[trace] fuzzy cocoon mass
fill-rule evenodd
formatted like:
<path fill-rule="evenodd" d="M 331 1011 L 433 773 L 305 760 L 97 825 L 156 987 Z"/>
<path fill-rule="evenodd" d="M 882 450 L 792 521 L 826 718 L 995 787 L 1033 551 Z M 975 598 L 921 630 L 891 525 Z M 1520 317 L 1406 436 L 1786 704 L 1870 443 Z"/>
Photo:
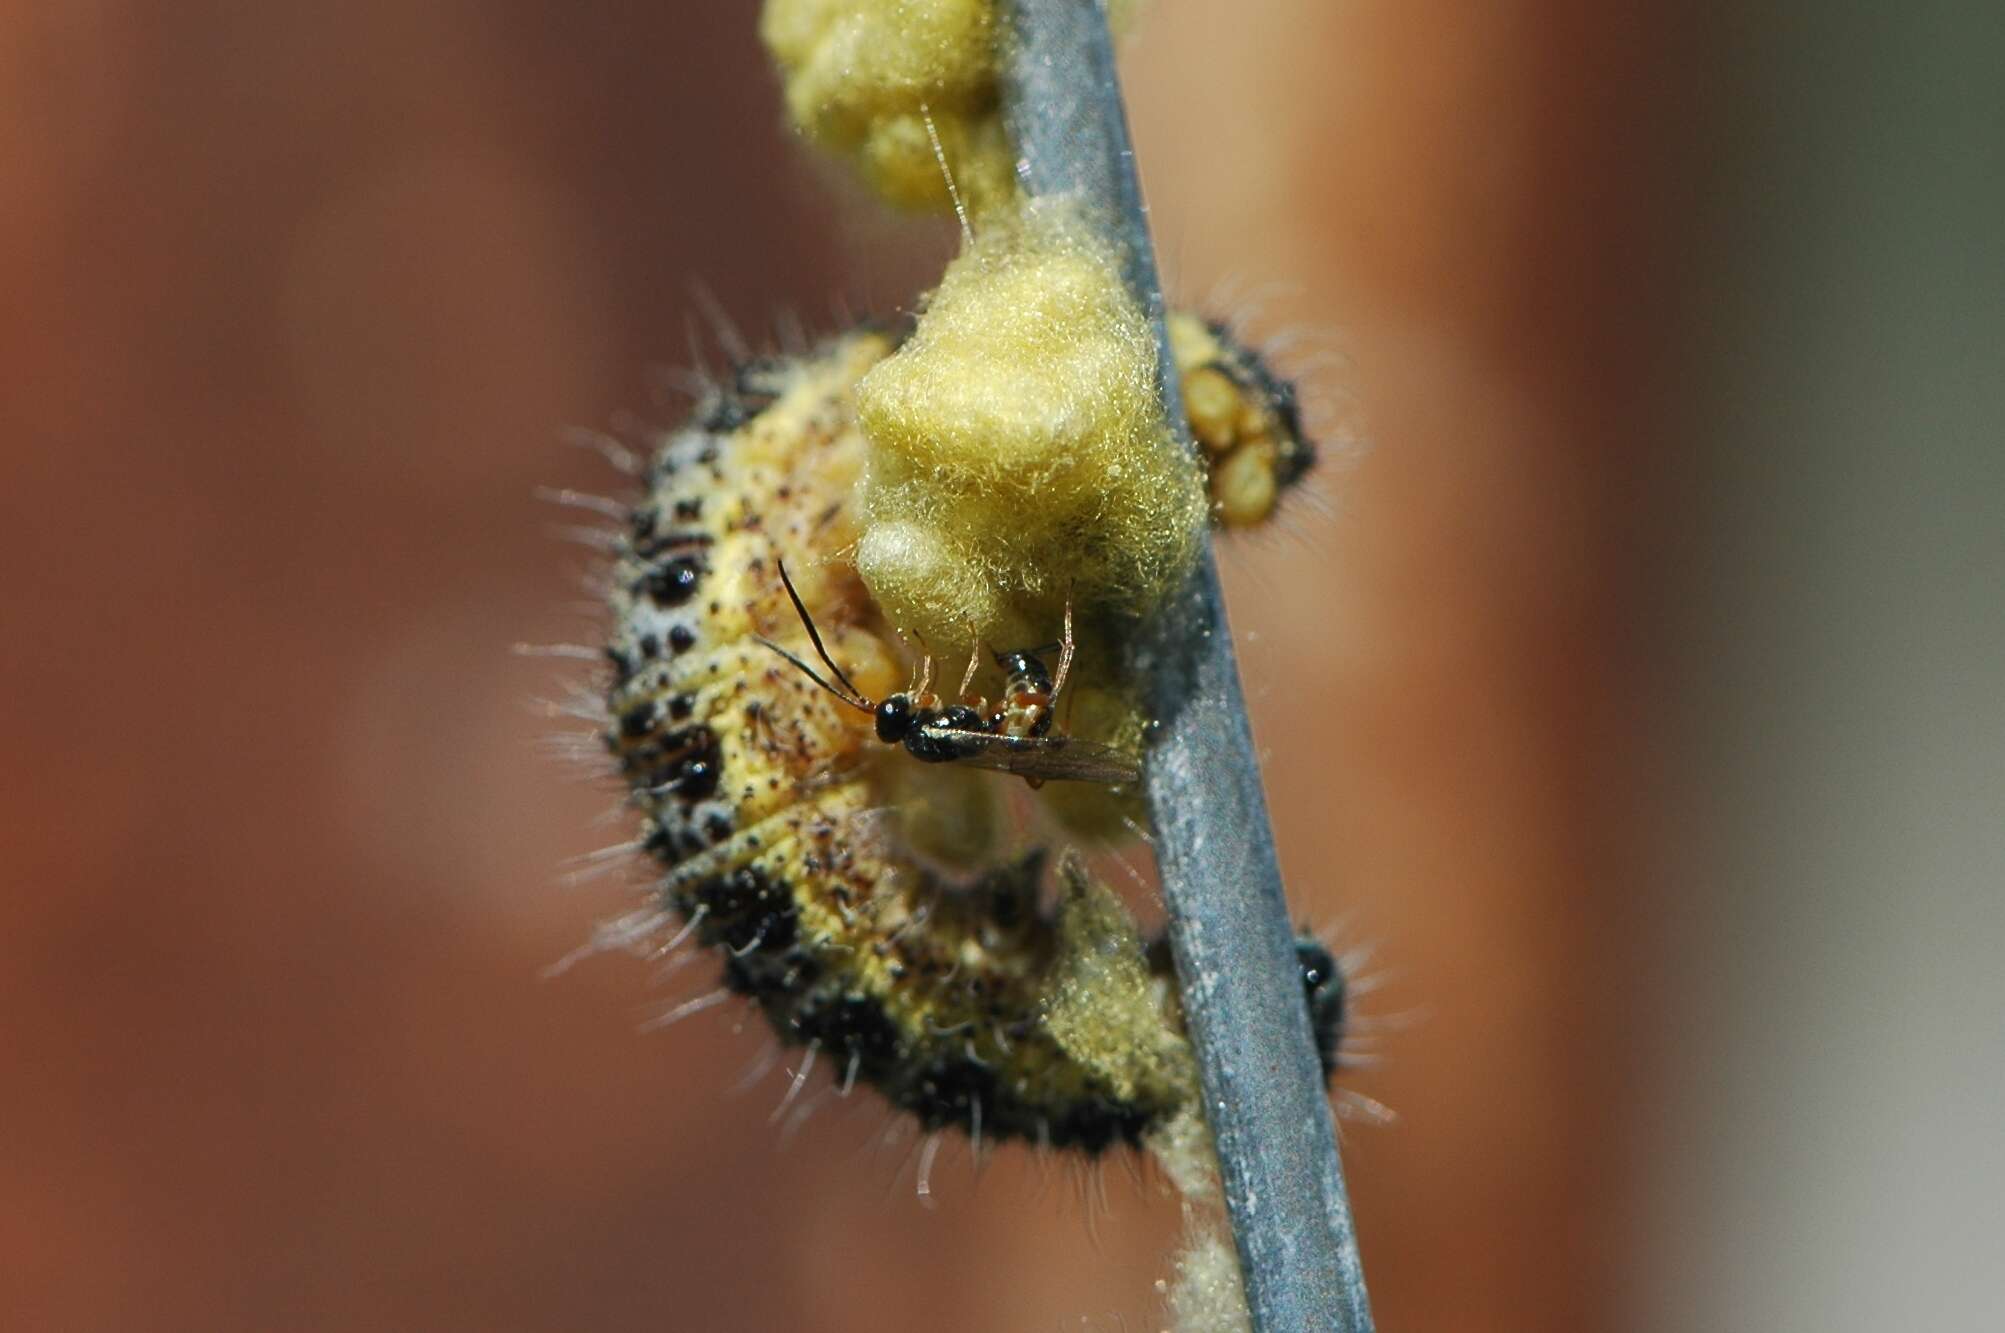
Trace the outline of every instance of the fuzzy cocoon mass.
<path fill-rule="evenodd" d="M 1062 898 L 1058 917 L 1061 948 L 1048 979 L 1041 1015 L 1042 1027 L 1069 1057 L 1122 1100 L 1189 1106 L 1197 1093 L 1197 1069 L 1187 1036 L 1165 1016 L 1179 1009 L 1167 977 L 1151 970 L 1133 917 L 1112 890 L 1094 878 L 1076 852 L 1067 852 L 1058 866 Z"/>
<path fill-rule="evenodd" d="M 1252 1333 L 1253 1326 L 1244 1294 L 1238 1258 L 1221 1216 L 1210 1212 L 1195 1216 L 1188 1225 L 1185 1247 L 1175 1260 L 1175 1276 L 1166 1286 L 1165 1296 L 1173 1333 Z"/>
<path fill-rule="evenodd" d="M 1114 256 L 1064 205 L 1041 205 L 991 225 L 952 263 L 903 346 L 867 373 L 855 391 L 859 422 L 869 442 L 856 564 L 891 623 L 925 636 L 934 647 L 968 642 L 970 628 L 1001 641 L 1054 624 L 1068 599 L 1084 618 L 1119 619 L 1144 613 L 1184 575 L 1202 537 L 1208 503 L 1200 470 L 1169 434 L 1155 391 L 1155 344 L 1147 319 L 1124 288 Z"/>
<path fill-rule="evenodd" d="M 788 117 L 800 132 L 824 147 L 854 158 L 869 183 L 891 203 L 913 209 L 946 209 L 952 201 L 924 123 L 930 114 L 949 169 L 970 207 L 979 213 L 1014 194 L 1013 158 L 998 113 L 996 62 L 998 20 L 992 0 L 767 0 L 761 20 L 761 35 L 781 72 Z"/>
<path fill-rule="evenodd" d="M 998 66 L 1003 27 L 995 0 L 766 0 L 760 33 L 781 74 L 786 108 L 793 127 L 823 147 L 853 158 L 868 183 L 892 204 L 907 209 L 945 211 L 953 200 L 924 122 L 930 114 L 944 159 L 968 208 L 978 216 L 1015 198 L 1014 154 L 1003 128 L 999 109 Z M 1115 0 L 1106 7 L 1116 35 L 1129 29 L 1141 0 Z"/>

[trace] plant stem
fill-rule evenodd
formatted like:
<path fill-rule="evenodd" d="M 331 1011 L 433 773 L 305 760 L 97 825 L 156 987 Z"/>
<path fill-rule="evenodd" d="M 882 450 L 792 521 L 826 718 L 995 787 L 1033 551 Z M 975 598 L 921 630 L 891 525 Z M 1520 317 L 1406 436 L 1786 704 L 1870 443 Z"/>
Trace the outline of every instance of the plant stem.
<path fill-rule="evenodd" d="M 1144 773 L 1177 969 L 1254 1326 L 1261 1333 L 1369 1333 L 1372 1325 L 1330 1110 L 1313 1044 L 1266 803 L 1216 572 L 1207 543 L 1193 572 L 1129 646 L 1129 665 L 1157 722 Z M 1163 323 L 1163 300 L 1103 9 L 1097 0 L 1005 0 L 1004 112 L 1018 154 L 1020 182 L 1031 196 L 1072 196 L 1122 255 L 1125 282 L 1155 326 L 1162 407 L 1182 448 L 1194 451 Z"/>

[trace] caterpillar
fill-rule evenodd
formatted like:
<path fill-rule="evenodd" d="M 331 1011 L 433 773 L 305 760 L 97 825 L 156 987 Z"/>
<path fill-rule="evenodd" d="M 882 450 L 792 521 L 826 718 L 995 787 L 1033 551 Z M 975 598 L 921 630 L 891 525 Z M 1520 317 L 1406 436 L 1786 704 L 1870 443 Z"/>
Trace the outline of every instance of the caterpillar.
<path fill-rule="evenodd" d="M 1061 859 L 1058 909 L 1039 907 L 1048 856 L 1037 850 L 997 863 L 969 829 L 994 800 L 993 776 L 926 770 L 874 738 L 870 725 L 761 642 L 806 649 L 791 590 L 865 696 L 884 698 L 905 671 L 895 639 L 846 556 L 860 537 L 852 501 L 866 458 L 851 395 L 860 376 L 897 347 L 896 332 L 864 325 L 800 355 L 743 360 L 705 392 L 686 425 L 660 439 L 613 555 L 607 741 L 644 820 L 643 846 L 663 867 L 650 907 L 631 921 L 625 936 L 690 936 L 722 956 L 724 990 L 752 1001 L 784 1044 L 830 1059 L 844 1088 L 864 1081 L 928 1128 L 1093 1152 L 1139 1143 L 1192 1101 L 1195 1090 L 1165 947 L 1144 948 L 1125 910 L 1070 854 Z M 1268 500 L 1302 474 L 1311 455 L 1284 385 L 1221 328 L 1201 324 L 1178 340 L 1210 417 L 1198 425 L 1210 456 L 1246 475 L 1266 469 Z M 1334 1069 L 1345 1023 L 1346 981 L 1330 951 L 1307 935 L 1297 942 L 1305 996 L 1326 1074 Z M 1255 521 L 1243 479 L 1215 504 L 1220 523 Z"/>

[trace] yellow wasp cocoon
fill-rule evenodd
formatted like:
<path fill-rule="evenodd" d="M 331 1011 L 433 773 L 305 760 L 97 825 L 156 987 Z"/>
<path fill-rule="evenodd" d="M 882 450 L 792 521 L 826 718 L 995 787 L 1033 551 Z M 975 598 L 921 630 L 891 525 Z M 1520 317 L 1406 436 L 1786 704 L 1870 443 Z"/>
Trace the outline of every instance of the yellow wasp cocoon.
<path fill-rule="evenodd" d="M 1000 123 L 996 76 L 997 15 L 992 0 L 768 0 L 761 18 L 761 36 L 781 71 L 787 112 L 795 128 L 821 145 L 854 158 L 873 187 L 894 204 L 913 209 L 946 209 L 951 199 L 924 124 L 930 114 L 951 172 L 969 206 L 979 213 L 1013 195 L 1013 157 Z"/>
<path fill-rule="evenodd" d="M 969 632 L 1050 636 L 1067 601 L 1086 619 L 1141 615 L 1184 573 L 1203 535 L 1207 503 L 1201 471 L 1170 436 L 1155 394 L 1154 343 L 1148 322 L 1123 287 L 1113 255 L 1063 207 L 1047 206 L 991 223 L 948 269 L 904 345 L 865 374 L 856 391 L 858 420 L 870 445 L 862 492 L 857 566 L 891 624 L 919 633 L 936 649 L 968 643 Z"/>
<path fill-rule="evenodd" d="M 1014 154 L 1001 125 L 998 88 L 998 53 L 1002 27 L 995 0 L 766 0 L 760 33 L 782 76 L 787 111 L 794 128 L 824 147 L 854 159 L 870 185 L 895 206 L 944 212 L 953 202 L 924 123 L 930 114 L 947 165 L 967 207 L 978 216 L 1014 199 Z M 1113 0 L 1108 15 L 1117 36 L 1130 26 L 1141 0 Z"/>
<path fill-rule="evenodd" d="M 1048 980 L 1041 1018 L 1044 1029 L 1065 1053 L 1123 1099 L 1143 1104 L 1186 1105 L 1197 1093 L 1197 1071 L 1189 1043 L 1180 1026 L 1164 1015 L 1182 1016 L 1165 974 L 1150 968 L 1135 921 L 1113 891 L 1092 877 L 1077 853 L 1067 853 L 1058 864 L 1061 898 L 1058 922 L 1062 946 Z"/>
<path fill-rule="evenodd" d="M 1253 1327 L 1246 1302 L 1237 1254 L 1223 1220 L 1213 1212 L 1192 1218 L 1183 1251 L 1176 1257 L 1174 1281 L 1162 1285 L 1174 1333 L 1252 1333 Z"/>

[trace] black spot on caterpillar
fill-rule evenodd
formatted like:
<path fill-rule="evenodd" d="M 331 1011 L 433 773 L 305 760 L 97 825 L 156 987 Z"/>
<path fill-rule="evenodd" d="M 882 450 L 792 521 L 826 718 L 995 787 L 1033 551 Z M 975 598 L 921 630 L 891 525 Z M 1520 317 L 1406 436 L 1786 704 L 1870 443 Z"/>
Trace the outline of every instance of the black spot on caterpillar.
<path fill-rule="evenodd" d="M 851 394 L 861 375 L 896 346 L 892 334 L 864 327 L 802 356 L 746 362 L 708 391 L 689 424 L 662 441 L 614 556 L 607 741 L 645 818 L 644 847 L 664 868 L 651 927 L 668 934 L 675 920 L 723 958 L 725 988 L 755 1003 L 782 1042 L 830 1060 L 844 1086 L 865 1081 L 928 1127 L 1096 1152 L 1142 1141 L 1195 1096 L 1165 948 L 1143 949 L 1124 910 L 1068 857 L 1057 911 L 1039 908 L 1045 853 L 953 874 L 912 853 L 885 808 L 910 822 L 951 816 L 918 803 L 907 784 L 912 760 L 875 742 L 870 724 L 761 645 L 762 638 L 808 649 L 779 567 L 789 557 L 800 600 L 862 692 L 881 699 L 904 673 L 891 633 L 844 554 L 858 539 L 852 501 L 865 459 Z M 1344 1023 L 1345 982 L 1329 952 L 1307 936 L 1298 943 L 1305 994 L 1326 1072 L 1333 1070 Z M 1271 378 L 1234 362 L 1242 394 L 1265 397 L 1267 420 L 1294 423 Z M 1213 360 L 1251 355 L 1213 340 Z"/>

